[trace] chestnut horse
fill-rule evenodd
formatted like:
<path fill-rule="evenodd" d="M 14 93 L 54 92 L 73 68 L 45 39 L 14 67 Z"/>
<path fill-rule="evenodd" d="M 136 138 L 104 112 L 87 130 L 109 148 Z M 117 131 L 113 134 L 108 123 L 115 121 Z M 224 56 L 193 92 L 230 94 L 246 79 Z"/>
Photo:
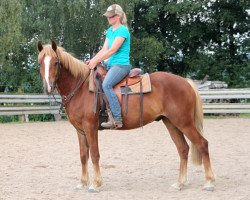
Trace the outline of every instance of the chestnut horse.
<path fill-rule="evenodd" d="M 40 72 L 43 82 L 45 91 L 50 95 L 56 87 L 63 100 L 68 119 L 75 128 L 78 136 L 80 149 L 80 156 L 82 168 L 81 184 L 76 187 L 80 188 L 87 187 L 91 193 L 97 191 L 103 183 L 99 163 L 100 157 L 98 143 L 98 135 L 99 119 L 98 114 L 93 113 L 94 94 L 89 91 L 89 75 L 90 71 L 87 65 L 83 62 L 75 58 L 61 47 L 57 47 L 56 43 L 52 41 L 52 44 L 43 45 L 39 41 L 37 47 L 39 51 L 38 59 L 40 66 Z M 156 120 L 162 120 L 169 132 L 173 141 L 177 148 L 179 154 L 180 160 L 179 176 L 177 182 L 172 186 L 180 190 L 184 186 L 187 181 L 187 166 L 189 147 L 184 135 L 192 142 L 192 159 L 194 163 L 200 165 L 203 163 L 205 171 L 205 190 L 213 190 L 215 186 L 211 183 L 215 180 L 211 167 L 208 148 L 208 141 L 202 136 L 203 128 L 203 113 L 201 99 L 195 86 L 192 81 L 166 72 L 154 72 L 150 76 L 152 87 L 152 92 L 144 94 L 143 105 L 143 121 L 145 125 Z M 129 99 L 128 107 L 129 112 L 125 115 L 123 113 L 123 127 L 119 130 L 126 130 L 140 127 L 140 108 L 139 101 L 140 95 L 131 95 Z M 89 152 L 93 163 L 94 173 L 93 180 L 89 182 L 88 166 Z"/>

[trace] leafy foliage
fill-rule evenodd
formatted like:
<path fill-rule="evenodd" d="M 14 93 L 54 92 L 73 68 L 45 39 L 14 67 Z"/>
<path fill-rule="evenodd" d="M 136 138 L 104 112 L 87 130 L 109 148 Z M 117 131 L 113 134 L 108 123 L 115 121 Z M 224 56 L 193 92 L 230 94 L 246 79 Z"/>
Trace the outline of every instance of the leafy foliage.
<path fill-rule="evenodd" d="M 1 2 L 0 0 L 0 19 L 1 23 L 0 30 L 0 71 L 1 71 L 0 76 L 0 91 L 3 90 L 4 86 L 9 85 L 10 87 L 13 83 L 14 82 L 10 79 L 11 75 L 16 71 L 14 69 L 12 60 L 17 50 L 19 45 L 22 41 L 23 37 L 21 31 L 21 12 L 23 8 L 23 5 L 17 0 L 10 1 L 6 0 L 2 0 Z"/>
<path fill-rule="evenodd" d="M 19 92 L 42 92 L 42 88 L 38 70 L 36 44 L 39 39 L 44 43 L 50 43 L 51 39 L 55 40 L 68 51 L 80 59 L 87 59 L 93 56 L 102 46 L 108 24 L 106 19 L 102 15 L 108 6 L 114 3 L 120 4 L 126 12 L 132 37 L 131 60 L 134 67 L 142 67 L 145 72 L 166 71 L 193 78 L 202 79 L 205 75 L 209 75 L 210 79 L 226 81 L 232 87 L 250 87 L 250 60 L 246 55 L 250 52 L 249 19 L 249 14 L 246 10 L 250 7 L 249 1 L 223 0 L 184 0 L 134 0 L 130 1 L 122 0 L 70 0 L 59 0 L 55 1 L 43 0 L 25 0 L 21 1 L 15 0 L 0 0 L 0 18 L 1 22 L 0 31 L 0 92 L 5 90 Z"/>

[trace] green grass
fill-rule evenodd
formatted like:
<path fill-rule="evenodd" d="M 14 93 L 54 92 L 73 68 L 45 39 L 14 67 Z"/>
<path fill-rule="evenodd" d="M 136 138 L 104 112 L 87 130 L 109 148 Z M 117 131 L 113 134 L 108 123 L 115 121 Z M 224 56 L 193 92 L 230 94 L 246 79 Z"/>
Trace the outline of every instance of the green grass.
<path fill-rule="evenodd" d="M 230 114 L 232 115 L 227 114 L 223 115 L 225 114 L 221 115 L 214 115 L 206 114 L 204 115 L 204 119 L 219 119 L 234 118 L 249 118 L 250 120 L 250 113 L 246 113 L 242 114 L 236 114 L 234 115 Z"/>
<path fill-rule="evenodd" d="M 0 116 L 0 123 L 9 123 L 18 122 L 18 116 Z"/>
<path fill-rule="evenodd" d="M 240 117 L 243 118 L 250 118 L 250 113 L 243 113 L 245 114 L 240 114 Z"/>
<path fill-rule="evenodd" d="M 29 121 L 32 122 L 44 122 L 55 121 L 54 118 L 55 117 L 51 114 L 45 114 L 35 115 L 31 114 L 30 116 L 29 114 Z M 3 123 L 20 123 L 19 119 L 17 115 L 13 115 L 15 116 L 0 116 L 0 124 Z"/>

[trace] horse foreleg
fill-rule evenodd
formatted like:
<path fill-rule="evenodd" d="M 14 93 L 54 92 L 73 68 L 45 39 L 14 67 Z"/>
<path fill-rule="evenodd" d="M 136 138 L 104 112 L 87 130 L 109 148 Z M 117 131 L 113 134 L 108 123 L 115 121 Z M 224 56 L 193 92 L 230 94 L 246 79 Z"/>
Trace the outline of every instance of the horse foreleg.
<path fill-rule="evenodd" d="M 179 177 L 177 183 L 173 184 L 172 187 L 178 190 L 181 190 L 187 182 L 187 167 L 188 157 L 189 147 L 184 136 L 182 132 L 173 125 L 168 119 L 164 119 L 163 121 L 167 128 L 168 128 L 170 135 L 172 139 L 175 144 L 179 154 L 180 160 Z"/>
<path fill-rule="evenodd" d="M 82 171 L 81 182 L 82 183 L 77 186 L 78 189 L 83 189 L 83 188 L 88 186 L 89 184 L 88 164 L 89 154 L 89 147 L 88 143 L 86 139 L 86 134 L 85 136 L 84 132 L 77 131 L 79 144 L 80 152 L 80 158 L 82 166 Z"/>
<path fill-rule="evenodd" d="M 90 154 L 93 165 L 94 173 L 93 181 L 89 188 L 88 192 L 98 192 L 101 185 L 102 185 L 103 181 L 100 170 L 99 161 L 100 157 L 98 143 L 98 131 L 96 126 L 96 131 L 94 127 L 87 128 L 87 125 L 86 127 L 86 133 L 87 139 L 89 146 Z"/>

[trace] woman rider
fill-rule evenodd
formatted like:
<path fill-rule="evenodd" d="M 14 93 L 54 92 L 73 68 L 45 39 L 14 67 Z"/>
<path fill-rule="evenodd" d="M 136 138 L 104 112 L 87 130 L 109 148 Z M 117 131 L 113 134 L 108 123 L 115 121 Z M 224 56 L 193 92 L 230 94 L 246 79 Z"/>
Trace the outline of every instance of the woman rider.
<path fill-rule="evenodd" d="M 113 89 L 113 87 L 129 74 L 131 68 L 130 61 L 130 33 L 127 26 L 127 20 L 126 15 L 121 7 L 117 4 L 112 4 L 114 5 L 109 6 L 107 10 L 104 14 L 107 18 L 110 25 L 106 32 L 106 38 L 103 46 L 101 50 L 89 61 L 88 65 L 90 69 L 94 69 L 98 63 L 108 59 L 107 67 L 108 71 L 105 78 L 103 82 L 103 89 L 109 103 L 110 108 L 114 119 L 114 125 L 110 120 L 101 124 L 104 128 L 120 128 L 123 126 L 121 112 L 121 108 L 117 97 Z"/>

